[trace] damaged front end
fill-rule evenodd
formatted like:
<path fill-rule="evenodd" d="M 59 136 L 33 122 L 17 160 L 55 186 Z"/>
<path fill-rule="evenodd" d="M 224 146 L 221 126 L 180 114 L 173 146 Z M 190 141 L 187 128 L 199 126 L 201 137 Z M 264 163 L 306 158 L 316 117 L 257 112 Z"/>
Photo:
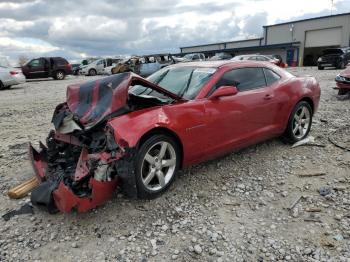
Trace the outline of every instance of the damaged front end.
<path fill-rule="evenodd" d="M 62 134 L 52 130 L 46 140 L 47 147 L 41 143 L 39 152 L 30 145 L 29 153 L 33 168 L 37 176 L 42 183 L 34 189 L 31 195 L 31 199 L 34 204 L 40 207 L 44 207 L 51 213 L 55 212 L 56 208 L 62 212 L 70 212 L 73 208 L 80 212 L 84 212 L 104 203 L 111 198 L 120 181 L 117 172 L 117 166 L 115 161 L 120 159 L 124 154 L 123 150 L 114 143 L 110 144 L 107 143 L 108 139 L 104 132 L 100 132 L 94 133 L 90 136 L 78 136 L 75 134 Z"/>
<path fill-rule="evenodd" d="M 52 213 L 58 210 L 62 212 L 70 212 L 73 208 L 80 212 L 84 212 L 104 203 L 111 198 L 117 187 L 122 183 L 130 195 L 136 195 L 136 186 L 132 172 L 133 150 L 124 143 L 117 144 L 113 129 L 107 122 L 113 118 L 142 108 L 160 105 L 165 102 L 154 97 L 129 94 L 129 88 L 138 85 L 143 85 L 167 97 L 172 101 L 176 98 L 165 90 L 132 73 L 124 73 L 79 85 L 67 86 L 67 102 L 57 106 L 52 119 L 55 130 L 50 131 L 45 145 L 41 143 L 38 151 L 30 144 L 29 153 L 33 168 L 41 184 L 32 191 L 31 198 L 32 203 L 47 210 Z"/>

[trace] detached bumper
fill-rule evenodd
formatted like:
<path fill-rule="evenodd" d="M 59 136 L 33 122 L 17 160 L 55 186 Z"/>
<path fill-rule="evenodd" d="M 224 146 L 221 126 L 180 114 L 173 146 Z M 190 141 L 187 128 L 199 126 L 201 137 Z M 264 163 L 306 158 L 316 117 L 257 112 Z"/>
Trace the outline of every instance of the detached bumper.
<path fill-rule="evenodd" d="M 85 197 L 81 198 L 77 196 L 61 181 L 57 189 L 53 193 L 54 201 L 57 207 L 61 212 L 66 213 L 70 212 L 74 207 L 79 212 L 85 212 L 102 204 L 106 202 L 111 199 L 116 188 L 118 184 L 118 179 L 113 180 L 104 182 L 98 181 L 93 178 L 91 178 L 89 182 L 92 192 L 90 197 Z"/>
<path fill-rule="evenodd" d="M 103 204 L 107 201 L 112 198 L 114 192 L 119 184 L 119 180 L 117 176 L 112 181 L 99 181 L 92 177 L 88 180 L 88 185 L 90 193 L 86 196 L 82 197 L 75 194 L 69 186 L 65 184 L 64 180 L 60 181 L 51 181 L 48 172 L 47 155 L 46 148 L 43 144 L 39 144 L 41 148 L 38 152 L 30 143 L 29 148 L 29 155 L 34 172 L 41 182 L 39 186 L 33 190 L 31 197 L 32 203 L 40 207 L 43 207 L 51 213 L 53 213 L 56 208 L 60 211 L 64 213 L 70 212 L 73 208 L 80 212 L 85 212 L 98 206 Z M 83 149 L 81 156 L 85 157 Z"/>
<path fill-rule="evenodd" d="M 338 85 L 333 89 L 345 89 L 350 90 L 350 81 L 349 83 L 341 82 L 336 81 L 336 85 Z"/>

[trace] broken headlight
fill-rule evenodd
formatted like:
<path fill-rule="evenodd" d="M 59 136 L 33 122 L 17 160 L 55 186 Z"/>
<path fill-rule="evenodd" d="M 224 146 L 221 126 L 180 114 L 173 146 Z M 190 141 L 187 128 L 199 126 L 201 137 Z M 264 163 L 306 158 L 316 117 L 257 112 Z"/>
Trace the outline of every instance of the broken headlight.
<path fill-rule="evenodd" d="M 347 80 L 343 77 L 339 75 L 337 75 L 335 79 L 335 81 L 339 82 L 343 82 Z"/>

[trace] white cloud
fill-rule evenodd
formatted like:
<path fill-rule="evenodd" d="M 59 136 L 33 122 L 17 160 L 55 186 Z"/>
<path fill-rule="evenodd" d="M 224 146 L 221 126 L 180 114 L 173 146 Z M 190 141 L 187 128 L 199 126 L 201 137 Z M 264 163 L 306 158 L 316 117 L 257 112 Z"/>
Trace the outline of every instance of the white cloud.
<path fill-rule="evenodd" d="M 0 46 L 3 54 L 13 57 L 23 54 L 30 56 L 41 54 L 52 54 L 66 56 L 77 59 L 86 56 L 97 55 L 138 54 L 158 52 L 177 52 L 179 46 L 202 44 L 214 42 L 234 40 L 261 35 L 263 25 L 313 16 L 330 14 L 331 0 L 223 0 L 219 1 L 209 0 L 142 0 L 129 0 L 126 5 L 125 0 L 101 0 L 97 1 L 81 0 L 72 1 L 68 0 L 53 1 L 47 0 L 6 0 L 0 2 Z M 334 6 L 333 13 L 350 12 L 350 0 L 334 0 Z"/>
<path fill-rule="evenodd" d="M 28 53 L 43 53 L 55 51 L 59 50 L 59 47 L 56 47 L 49 44 L 40 42 L 41 43 L 36 43 L 30 42 L 29 38 L 27 43 L 25 39 L 17 39 L 6 37 L 0 37 L 0 47 L 3 53 L 7 52 L 11 52 Z"/>

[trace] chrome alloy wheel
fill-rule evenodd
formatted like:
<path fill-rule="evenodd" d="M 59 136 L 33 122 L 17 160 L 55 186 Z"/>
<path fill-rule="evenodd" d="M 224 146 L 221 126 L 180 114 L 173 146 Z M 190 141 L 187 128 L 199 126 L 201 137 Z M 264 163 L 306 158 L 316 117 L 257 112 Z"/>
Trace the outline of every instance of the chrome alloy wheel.
<path fill-rule="evenodd" d="M 302 106 L 295 112 L 292 129 L 292 131 L 294 135 L 297 139 L 299 139 L 303 138 L 308 131 L 309 127 L 311 123 L 311 114 L 309 110 L 306 106 Z"/>
<path fill-rule="evenodd" d="M 148 190 L 153 191 L 157 191 L 163 189 L 171 180 L 174 175 L 176 166 L 176 152 L 173 146 L 169 143 L 164 141 L 159 142 L 154 144 L 146 153 L 142 162 L 141 169 L 141 175 L 142 181 L 144 185 Z"/>

